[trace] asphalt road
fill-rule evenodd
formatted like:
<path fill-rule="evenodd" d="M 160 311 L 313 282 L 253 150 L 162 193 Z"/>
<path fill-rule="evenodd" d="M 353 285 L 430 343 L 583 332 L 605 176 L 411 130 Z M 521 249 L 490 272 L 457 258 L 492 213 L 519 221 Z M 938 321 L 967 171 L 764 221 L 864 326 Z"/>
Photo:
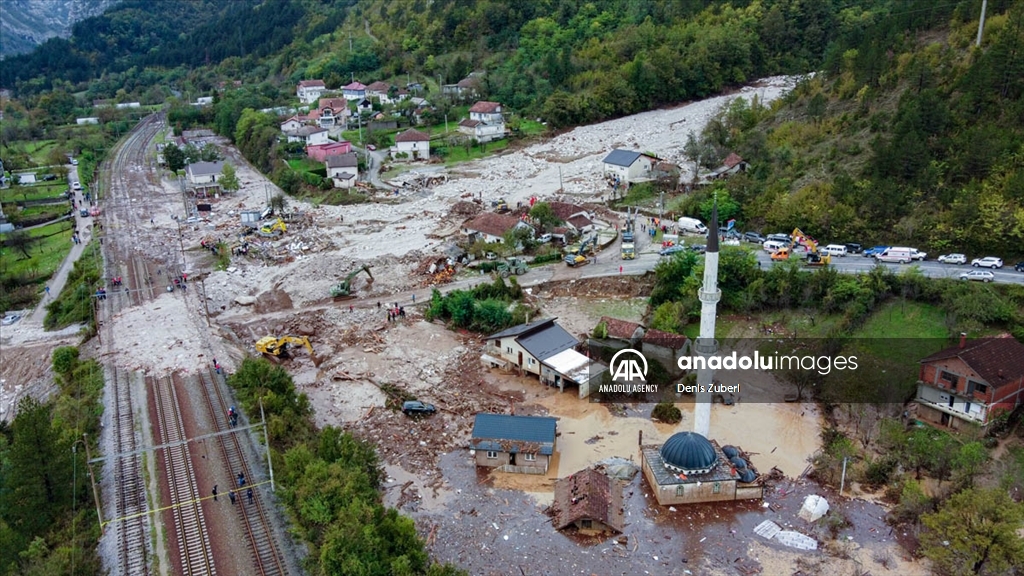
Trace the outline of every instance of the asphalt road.
<path fill-rule="evenodd" d="M 585 278 L 618 275 L 641 275 L 652 270 L 663 257 L 657 255 L 662 246 L 652 244 L 649 236 L 640 233 L 637 237 L 637 258 L 633 260 L 621 260 L 619 253 L 619 243 L 617 242 L 599 254 L 596 263 L 592 263 L 580 268 L 580 277 Z M 969 265 L 959 265 L 943 264 L 933 260 L 926 260 L 907 265 L 876 263 L 875 259 L 857 255 L 832 258 L 832 266 L 841 273 L 866 273 L 879 264 L 897 272 L 916 265 L 926 277 L 957 279 L 960 274 L 975 269 Z M 983 268 L 978 269 L 993 271 L 996 283 L 1024 284 L 1024 273 L 1016 272 L 1010 263 L 1001 269 L 995 270 Z M 769 255 L 762 250 L 757 250 L 757 258 L 762 268 L 766 269 L 773 265 Z M 697 237 L 688 238 L 692 243 Z"/>

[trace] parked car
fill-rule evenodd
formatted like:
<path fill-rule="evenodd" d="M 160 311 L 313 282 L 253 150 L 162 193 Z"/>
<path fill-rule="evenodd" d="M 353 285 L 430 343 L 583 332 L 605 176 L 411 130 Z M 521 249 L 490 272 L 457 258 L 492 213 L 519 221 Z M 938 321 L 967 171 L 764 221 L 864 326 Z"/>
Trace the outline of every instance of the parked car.
<path fill-rule="evenodd" d="M 922 261 L 926 259 L 927 253 L 919 250 L 915 248 L 911 249 L 913 259 L 916 260 Z"/>
<path fill-rule="evenodd" d="M 417 401 L 404 401 L 402 409 L 403 413 L 409 416 L 416 415 L 434 414 L 437 408 L 430 404 Z"/>
<path fill-rule="evenodd" d="M 1020 262 L 1019 262 L 1014 266 L 1014 270 L 1020 272 L 1024 272 L 1024 261 Z"/>
<path fill-rule="evenodd" d="M 84 217 L 89 217 L 89 213 L 88 210 L 84 209 L 81 209 L 79 213 L 80 217 L 86 218 Z"/>
<path fill-rule="evenodd" d="M 855 243 L 845 243 L 846 248 L 848 254 L 858 254 L 862 252 L 862 245 Z"/>
<path fill-rule="evenodd" d="M 79 181 L 75 181 L 72 185 L 72 188 L 76 191 L 81 191 L 82 187 Z"/>
<path fill-rule="evenodd" d="M 677 246 L 672 246 L 662 249 L 659 253 L 660 256 L 668 256 L 676 253 L 685 251 L 688 247 L 681 245 L 675 245 Z"/>
<path fill-rule="evenodd" d="M 77 166 L 78 164 L 78 163 L 77 159 L 72 159 L 71 161 L 71 165 Z"/>
<path fill-rule="evenodd" d="M 821 253 L 839 257 L 845 257 L 849 251 L 845 245 L 831 244 L 820 249 Z"/>
<path fill-rule="evenodd" d="M 57 180 L 57 176 L 53 174 L 47 174 L 43 176 L 42 180 L 45 181 L 53 181 Z"/>
<path fill-rule="evenodd" d="M 766 237 L 766 241 L 773 241 L 780 242 L 784 243 L 788 245 L 792 243 L 791 237 L 787 234 L 776 233 L 774 234 L 770 234 Z"/>
<path fill-rule="evenodd" d="M 937 260 L 938 262 L 946 264 L 962 265 L 967 263 L 967 259 L 964 254 L 956 253 L 945 255 L 939 256 Z"/>
<path fill-rule="evenodd" d="M 764 236 L 757 232 L 746 232 L 743 236 L 744 240 L 751 243 L 763 244 L 767 240 Z"/>
<path fill-rule="evenodd" d="M 552 238 L 552 234 L 542 234 L 537 238 L 537 242 L 540 243 L 546 243 L 551 242 Z"/>
<path fill-rule="evenodd" d="M 724 233 L 724 239 L 742 239 L 742 234 L 735 229 L 731 229 Z"/>
<path fill-rule="evenodd" d="M 376 150 L 376 146 L 371 144 L 369 144 L 365 147 L 370 151 L 374 151 Z"/>
<path fill-rule="evenodd" d="M 21 319 L 21 315 L 12 313 L 4 316 L 0 324 L 7 326 L 12 325 Z"/>
<path fill-rule="evenodd" d="M 999 257 L 989 257 L 979 258 L 972 260 L 971 265 L 975 267 L 985 267 L 994 269 L 1003 268 L 1003 262 Z"/>
<path fill-rule="evenodd" d="M 863 257 L 874 257 L 882 253 L 890 247 L 887 246 L 875 246 L 863 251 Z"/>
<path fill-rule="evenodd" d="M 972 270 L 972 271 L 961 273 L 959 277 L 962 280 L 969 280 L 986 282 L 990 282 L 994 280 L 994 275 L 991 271 Z"/>
<path fill-rule="evenodd" d="M 706 245 L 700 244 L 696 244 L 694 245 L 689 245 L 684 248 L 699 254 L 702 254 L 706 252 Z"/>

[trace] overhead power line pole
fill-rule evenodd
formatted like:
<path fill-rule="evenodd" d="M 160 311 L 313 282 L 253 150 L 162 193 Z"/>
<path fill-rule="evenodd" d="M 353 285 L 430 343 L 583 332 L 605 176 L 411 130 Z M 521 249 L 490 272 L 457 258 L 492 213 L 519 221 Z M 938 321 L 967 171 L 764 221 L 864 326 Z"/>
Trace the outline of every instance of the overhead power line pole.
<path fill-rule="evenodd" d="M 987 0 L 983 0 L 982 5 L 978 31 L 976 42 L 976 46 L 980 47 L 982 40 L 983 30 L 987 5 Z"/>

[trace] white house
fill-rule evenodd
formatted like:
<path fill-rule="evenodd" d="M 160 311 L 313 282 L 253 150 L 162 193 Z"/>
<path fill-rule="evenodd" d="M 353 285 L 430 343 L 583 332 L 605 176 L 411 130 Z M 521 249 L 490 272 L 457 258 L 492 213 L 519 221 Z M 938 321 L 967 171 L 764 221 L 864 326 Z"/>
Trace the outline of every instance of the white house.
<path fill-rule="evenodd" d="M 199 185 L 216 183 L 223 171 L 224 161 L 217 161 L 215 162 L 199 162 L 188 164 L 186 168 L 186 174 L 189 182 L 193 185 Z"/>
<path fill-rule="evenodd" d="M 117 103 L 115 106 L 116 109 L 121 109 L 140 108 L 141 104 L 138 102 L 128 102 L 124 103 Z"/>
<path fill-rule="evenodd" d="M 303 126 L 303 124 L 297 117 L 293 116 L 280 124 L 281 132 L 289 133 L 293 133 Z"/>
<path fill-rule="evenodd" d="M 430 135 L 411 128 L 395 136 L 395 146 L 390 149 L 391 158 L 396 158 L 398 154 L 404 153 L 408 155 L 408 159 L 417 160 L 424 160 L 429 159 Z"/>
<path fill-rule="evenodd" d="M 505 125 L 502 113 L 502 107 L 500 103 L 485 101 L 478 101 L 469 110 L 469 118 L 460 122 L 459 127 L 460 132 L 471 136 L 480 142 L 487 142 L 504 137 L 505 133 Z"/>
<path fill-rule="evenodd" d="M 99 117 L 83 117 L 81 118 L 76 118 L 76 125 L 80 125 L 99 124 Z"/>
<path fill-rule="evenodd" d="M 591 364 L 588 358 L 574 350 L 579 341 L 555 322 L 555 317 L 517 326 L 485 337 L 484 358 L 493 363 L 502 364 L 516 368 L 523 374 L 532 374 L 544 383 L 562 388 L 569 381 L 579 384 L 588 380 L 587 368 Z"/>
<path fill-rule="evenodd" d="M 307 104 L 311 104 L 317 101 L 326 89 L 324 81 L 318 79 L 316 80 L 303 80 L 298 83 L 297 88 L 297 96 L 302 103 Z"/>
<path fill-rule="evenodd" d="M 359 113 L 372 111 L 373 107 L 371 100 L 367 97 L 359 100 L 356 106 Z"/>
<path fill-rule="evenodd" d="M 199 106 L 205 106 L 212 105 L 214 100 L 214 96 L 205 96 L 197 98 L 196 105 Z"/>
<path fill-rule="evenodd" d="M 343 97 L 347 100 L 352 101 L 359 101 L 366 97 L 366 86 L 360 82 L 354 81 L 342 88 Z"/>
<path fill-rule="evenodd" d="M 293 132 L 287 133 L 287 140 L 289 143 L 294 142 L 302 142 L 307 146 L 315 146 L 329 143 L 328 132 L 326 129 L 314 126 L 302 126 Z"/>
<path fill-rule="evenodd" d="M 367 86 L 366 85 L 365 96 L 368 98 L 376 98 L 383 104 L 391 103 L 389 92 L 393 86 L 383 81 L 376 81 Z"/>
<path fill-rule="evenodd" d="M 335 188 L 351 188 L 355 183 L 358 177 L 358 161 L 356 153 L 350 152 L 351 153 L 340 154 L 327 157 L 325 163 L 328 178 L 332 178 Z"/>
<path fill-rule="evenodd" d="M 604 171 L 604 176 L 616 178 L 621 183 L 625 184 L 643 178 L 648 175 L 657 159 L 650 155 L 635 151 L 615 149 L 603 159 Z"/>

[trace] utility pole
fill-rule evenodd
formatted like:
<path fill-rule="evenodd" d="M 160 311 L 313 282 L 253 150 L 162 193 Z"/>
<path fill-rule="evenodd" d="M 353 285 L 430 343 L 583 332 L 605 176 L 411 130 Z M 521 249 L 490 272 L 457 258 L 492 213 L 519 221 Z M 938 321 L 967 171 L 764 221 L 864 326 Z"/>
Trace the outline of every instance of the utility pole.
<path fill-rule="evenodd" d="M 89 472 L 97 515 L 97 519 L 102 535 L 103 529 L 102 513 L 101 509 L 99 496 L 97 490 L 97 486 L 92 467 L 88 463 L 92 456 L 89 453 L 89 449 L 87 435 L 83 432 L 83 441 L 86 451 L 87 463 L 89 470 Z"/>
<path fill-rule="evenodd" d="M 205 288 L 205 277 L 201 275 L 200 280 L 201 286 L 203 293 L 203 300 L 204 306 L 207 322 L 209 328 L 211 326 L 209 309 L 208 308 L 208 299 L 207 294 Z"/>
<path fill-rule="evenodd" d="M 270 447 L 266 421 L 261 396 L 260 401 L 261 420 L 263 421 L 263 428 L 265 443 L 267 451 L 267 458 L 272 492 L 276 492 L 273 473 L 272 462 L 270 451 Z"/>
<path fill-rule="evenodd" d="M 976 42 L 976 46 L 980 47 L 982 40 L 987 4 L 987 0 L 983 0 L 982 5 L 978 31 Z"/>

